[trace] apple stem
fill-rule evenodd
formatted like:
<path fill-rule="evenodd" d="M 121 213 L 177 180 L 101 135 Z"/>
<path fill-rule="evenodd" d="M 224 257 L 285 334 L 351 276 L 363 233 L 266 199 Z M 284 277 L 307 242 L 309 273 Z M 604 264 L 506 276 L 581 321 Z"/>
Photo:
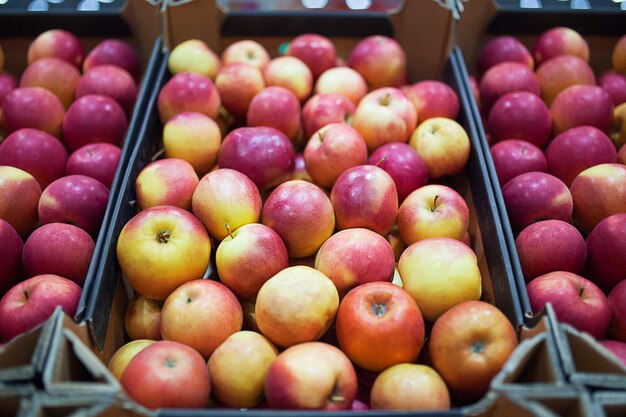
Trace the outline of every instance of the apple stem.
<path fill-rule="evenodd" d="M 438 197 L 439 199 L 439 195 L 437 195 L 434 197 L 433 204 L 433 209 L 432 207 L 431 212 L 434 212 L 436 208 Z"/>
<path fill-rule="evenodd" d="M 320 142 L 323 142 L 324 138 L 324 135 L 320 132 L 318 132 L 318 134 Z"/>
<path fill-rule="evenodd" d="M 166 151 L 164 150 L 166 149 L 162 148 L 154 154 L 151 158 L 151 161 L 155 161 L 157 159 Z"/>
<path fill-rule="evenodd" d="M 385 161 L 389 158 L 388 157 L 387 155 L 383 155 L 376 163 L 375 166 L 378 167 Z"/>
<path fill-rule="evenodd" d="M 231 239 L 235 239 L 234 238 L 231 232 L 230 227 L 228 223 L 225 223 L 225 227 Z"/>
<path fill-rule="evenodd" d="M 388 106 L 390 104 L 391 100 L 391 95 L 392 94 L 388 93 L 386 95 L 379 100 L 379 103 L 384 106 Z"/>
<path fill-rule="evenodd" d="M 579 297 L 583 297 L 582 296 L 584 292 L 585 288 L 586 287 L 582 286 L 579 288 L 578 295 Z"/>

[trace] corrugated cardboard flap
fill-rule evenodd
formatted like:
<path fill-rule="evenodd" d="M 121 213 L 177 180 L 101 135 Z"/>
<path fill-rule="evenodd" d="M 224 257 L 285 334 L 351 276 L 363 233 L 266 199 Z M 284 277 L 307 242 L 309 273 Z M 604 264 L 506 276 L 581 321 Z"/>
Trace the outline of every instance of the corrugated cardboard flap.
<path fill-rule="evenodd" d="M 6 385 L 0 382 L 0 415 L 5 416 L 21 416 L 30 412 L 33 408 L 33 398 L 37 389 L 34 384 L 24 384 Z"/>
<path fill-rule="evenodd" d="M 40 392 L 35 394 L 34 409 L 32 416 L 42 417 L 47 416 L 96 417 L 149 417 L 154 415 L 154 413 L 134 403 L 123 397 L 113 397 L 92 393 L 84 395 L 67 393 L 59 395 Z"/>

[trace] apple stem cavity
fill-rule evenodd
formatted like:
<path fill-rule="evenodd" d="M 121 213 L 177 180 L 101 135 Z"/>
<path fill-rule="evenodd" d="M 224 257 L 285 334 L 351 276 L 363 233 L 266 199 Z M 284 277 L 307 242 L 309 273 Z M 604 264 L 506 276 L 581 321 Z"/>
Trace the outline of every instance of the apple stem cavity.
<path fill-rule="evenodd" d="M 231 232 L 230 227 L 228 223 L 225 223 L 225 227 L 231 239 L 234 239 L 234 237 Z"/>
<path fill-rule="evenodd" d="M 166 358 L 164 364 L 165 362 L 165 366 L 169 368 L 174 368 L 175 366 L 175 360 L 174 360 L 170 358 Z"/>
<path fill-rule="evenodd" d="M 169 241 L 171 236 L 170 235 L 169 231 L 165 230 L 158 233 L 157 232 L 156 238 L 159 243 L 167 244 Z"/>
<path fill-rule="evenodd" d="M 372 313 L 378 317 L 379 317 L 383 316 L 386 312 L 386 306 L 383 304 L 378 303 L 374 303 L 371 305 L 371 309 Z"/>
<path fill-rule="evenodd" d="M 581 286 L 578 291 L 578 296 L 582 298 L 583 294 L 585 290 L 585 287 L 583 286 Z"/>
<path fill-rule="evenodd" d="M 160 156 L 164 154 L 165 150 L 166 149 L 162 148 L 154 154 L 151 158 L 151 160 L 152 162 L 158 159 Z"/>
<path fill-rule="evenodd" d="M 335 382 L 332 392 L 329 398 L 331 402 L 344 402 L 346 397 L 339 393 L 339 388 L 337 382 Z"/>
<path fill-rule="evenodd" d="M 388 93 L 379 100 L 379 103 L 384 106 L 388 106 L 390 104 L 391 100 L 391 95 L 392 94 Z"/>
<path fill-rule="evenodd" d="M 431 210 L 431 212 L 435 212 L 437 205 L 437 201 L 439 197 L 439 195 L 436 195 L 434 198 L 433 202 L 433 206 Z"/>
<path fill-rule="evenodd" d="M 472 343 L 471 347 L 472 353 L 479 354 L 483 353 L 484 349 L 484 343 L 481 341 L 476 341 Z"/>
<path fill-rule="evenodd" d="M 324 138 L 324 135 L 320 132 L 318 132 L 318 134 L 320 142 L 323 142 Z"/>
<path fill-rule="evenodd" d="M 381 164 L 388 159 L 388 155 L 385 154 L 377 161 L 375 165 L 376 167 L 380 167 Z"/>
<path fill-rule="evenodd" d="M 23 293 L 24 296 L 27 301 L 29 299 L 29 295 L 30 295 L 28 291 L 24 290 Z"/>

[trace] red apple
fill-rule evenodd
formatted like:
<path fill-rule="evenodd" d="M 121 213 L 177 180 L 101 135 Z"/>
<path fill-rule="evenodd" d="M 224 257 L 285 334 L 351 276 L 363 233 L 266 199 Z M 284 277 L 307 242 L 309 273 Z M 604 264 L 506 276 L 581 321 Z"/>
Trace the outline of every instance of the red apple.
<path fill-rule="evenodd" d="M 6 221 L 0 218 L 0 251 L 3 255 L 3 261 L 0 265 L 0 294 L 4 294 L 7 290 L 16 284 L 22 277 L 22 257 L 23 243 L 21 237 L 13 227 Z"/>
<path fill-rule="evenodd" d="M 221 104 L 221 100 L 219 92 L 212 80 L 199 74 L 193 73 L 185 72 L 174 75 L 162 88 L 159 94 L 157 105 L 161 122 L 164 124 L 172 118 L 176 114 L 184 112 L 198 112 L 206 115 L 213 119 L 217 118 Z"/>
<path fill-rule="evenodd" d="M 141 64 L 137 53 L 133 47 L 124 41 L 117 39 L 105 39 L 96 45 L 87 55 L 83 64 L 83 72 L 86 73 L 91 69 L 100 65 L 115 65 L 125 70 L 134 78 L 136 82 L 139 82 L 141 73 Z"/>
<path fill-rule="evenodd" d="M 489 68 L 503 62 L 517 62 L 525 65 L 532 70 L 534 67 L 534 61 L 532 56 L 526 47 L 518 40 L 512 36 L 497 36 L 492 39 L 483 46 L 478 58 L 477 69 L 479 79 Z"/>
<path fill-rule="evenodd" d="M 612 340 L 603 340 L 598 342 L 619 360 L 622 364 L 622 365 L 626 366 L 626 343 L 618 341 Z"/>
<path fill-rule="evenodd" d="M 481 109 L 485 114 L 489 114 L 492 106 L 499 98 L 508 93 L 519 91 L 526 91 L 534 94 L 540 96 L 540 86 L 536 75 L 528 66 L 517 62 L 503 62 L 492 67 L 488 70 L 481 79 L 479 85 Z"/>
<path fill-rule="evenodd" d="M 264 78 L 267 86 L 278 86 L 283 87 L 289 90 L 303 103 L 310 95 L 313 87 L 313 76 L 311 71 L 307 65 L 300 59 L 292 56 L 281 56 L 271 60 L 262 69 Z"/>
<path fill-rule="evenodd" d="M 610 336 L 615 339 L 622 342 L 626 342 L 626 281 L 620 281 L 610 292 L 607 298 L 611 314 L 611 319 L 608 331 Z"/>
<path fill-rule="evenodd" d="M 192 197 L 199 183 L 199 179 L 192 165 L 184 160 L 175 158 L 164 158 L 152 162 L 145 166 L 139 173 L 135 181 L 136 199 L 140 210 L 155 206 L 168 205 L 174 206 L 190 211 L 192 206 Z"/>
<path fill-rule="evenodd" d="M 247 125 L 249 127 L 265 126 L 272 127 L 281 132 L 294 143 L 301 132 L 301 108 L 300 101 L 291 91 L 286 88 L 278 86 L 268 86 L 253 97 L 249 105 L 246 117 Z"/>
<path fill-rule="evenodd" d="M 65 175 L 84 175 L 96 179 L 110 189 L 113 183 L 117 170 L 121 156 L 121 150 L 118 146 L 108 143 L 99 142 L 83 146 L 72 153 L 68 158 L 65 170 Z"/>
<path fill-rule="evenodd" d="M 458 96 L 452 88 L 443 82 L 435 80 L 424 80 L 402 88 L 402 90 L 416 108 L 418 120 L 418 124 L 427 119 L 435 117 L 444 117 L 452 119 L 456 119 L 459 112 L 459 103 Z"/>
<path fill-rule="evenodd" d="M 362 75 L 366 81 L 370 89 L 376 89 L 384 87 L 399 87 L 406 83 L 407 71 L 406 53 L 400 44 L 392 38 L 386 36 L 374 35 L 365 38 L 359 41 L 350 52 L 348 60 L 348 65 Z"/>
<path fill-rule="evenodd" d="M 215 84 L 219 92 L 222 99 L 222 105 L 234 116 L 241 119 L 245 118 L 250 104 L 253 98 L 265 88 L 265 82 L 261 71 L 257 68 L 244 63 L 235 63 L 222 67 L 219 71 L 215 79 Z"/>
<path fill-rule="evenodd" d="M 585 85 L 573 85 L 562 91 L 555 99 L 551 107 L 551 112 L 553 120 L 553 127 L 555 134 L 559 134 L 573 127 L 585 125 L 593 126 L 604 132 L 608 132 L 612 125 L 614 108 L 612 99 L 608 92 L 601 87 Z"/>
<path fill-rule="evenodd" d="M 110 65 L 101 65 L 91 69 L 82 75 L 76 87 L 76 98 L 91 94 L 108 96 L 114 99 L 123 108 L 128 119 L 130 120 L 132 113 L 134 104 L 138 93 L 138 89 L 134 79 L 128 72 L 118 66 Z"/>
<path fill-rule="evenodd" d="M 67 31 L 59 29 L 53 29 L 44 32 L 37 36 L 29 46 L 27 53 L 27 60 L 29 64 L 41 58 L 48 57 L 56 57 L 64 60 L 72 64 L 78 68 L 82 65 L 84 57 L 84 52 L 80 42 L 76 36 Z"/>
<path fill-rule="evenodd" d="M 28 173 L 18 168 L 0 165 L 0 218 L 8 222 L 21 236 L 26 235 L 36 227 L 38 222 L 38 206 L 42 191 L 40 186 L 36 179 Z"/>
<path fill-rule="evenodd" d="M 606 90 L 610 94 L 613 99 L 614 106 L 617 106 L 625 102 L 626 102 L 626 75 L 614 72 L 615 71 L 606 71 L 600 75 L 598 81 L 598 85 Z"/>
<path fill-rule="evenodd" d="M 572 85 L 596 85 L 596 79 L 593 71 L 589 64 L 576 56 L 568 55 L 559 55 L 543 63 L 537 70 L 537 78 L 539 82 L 541 90 L 541 95 L 546 104 L 550 106 L 561 91 Z"/>
<path fill-rule="evenodd" d="M 9 73 L 5 72 L 0 72 L 0 111 L 2 106 L 2 102 L 5 96 L 10 92 L 18 87 L 18 82 L 15 76 Z"/>
<path fill-rule="evenodd" d="M 586 244 L 588 252 L 586 277 L 596 284 L 607 293 L 614 287 L 626 278 L 626 213 L 619 213 L 607 217 L 598 223 L 593 229 L 587 238 Z"/>
<path fill-rule="evenodd" d="M 356 106 L 361 99 L 368 91 L 367 83 L 361 74 L 349 67 L 334 67 L 327 70 L 319 76 L 314 87 L 314 94 L 336 94 L 341 95 L 347 98 Z"/>
<path fill-rule="evenodd" d="M 499 180 L 500 186 L 503 186 L 510 180 L 518 175 L 525 173 L 534 171 L 543 172 L 547 172 L 547 162 L 544 154 L 539 148 L 527 141 L 511 139 L 498 142 L 491 147 L 490 151 L 496 173 Z"/>
<path fill-rule="evenodd" d="M 156 340 L 161 340 L 160 324 L 161 320 L 161 314 L 163 303 L 159 301 L 155 300 L 136 294 L 127 305 L 124 317 L 124 328 L 128 337 L 132 340 L 139 340 L 143 339 Z"/>
<path fill-rule="evenodd" d="M 76 66 L 62 59 L 51 57 L 43 57 L 32 63 L 28 66 L 22 74 L 20 81 L 20 87 L 40 87 L 45 88 L 56 95 L 66 109 L 67 109 L 74 99 L 77 85 L 81 76 Z"/>
<path fill-rule="evenodd" d="M 589 47 L 582 35 L 573 29 L 566 27 L 554 27 L 542 33 L 535 43 L 533 50 L 533 56 L 538 67 L 544 62 L 558 55 L 573 55 L 578 57 L 587 62 L 589 61 Z"/>
<path fill-rule="evenodd" d="M 33 128 L 42 130 L 56 137 L 60 137 L 65 112 L 62 104 L 56 96 L 48 90 L 40 87 L 21 87 L 13 90 L 6 95 L 2 102 L 2 121 L 4 130 L 8 133 L 24 128 Z"/>
<path fill-rule="evenodd" d="M 295 37 L 290 43 L 284 55 L 300 58 L 310 69 L 315 80 L 325 71 L 330 68 L 335 66 L 335 62 L 337 56 L 335 47 L 332 41 L 324 36 L 312 33 L 307 33 Z"/>
<path fill-rule="evenodd" d="M 323 127 L 332 123 L 350 123 L 356 108 L 354 104 L 346 97 L 338 94 L 330 93 L 319 94 L 312 97 L 307 101 L 302 109 L 302 122 L 305 138 L 308 139 L 316 132 Z"/>
<path fill-rule="evenodd" d="M 245 39 L 247 40 L 239 40 L 234 42 L 225 48 L 221 56 L 222 64 L 225 66 L 236 63 L 242 63 L 261 69 L 270 61 L 270 57 L 266 49 L 259 43 L 253 40 Z"/>

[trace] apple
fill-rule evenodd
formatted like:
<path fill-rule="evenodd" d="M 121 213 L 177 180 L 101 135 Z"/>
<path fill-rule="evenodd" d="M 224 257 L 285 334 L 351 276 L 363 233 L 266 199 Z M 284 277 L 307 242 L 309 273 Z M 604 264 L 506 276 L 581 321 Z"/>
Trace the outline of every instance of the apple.
<path fill-rule="evenodd" d="M 405 83 L 407 78 L 407 68 L 406 53 L 400 44 L 394 39 L 386 36 L 378 35 L 373 35 L 362 39 L 353 47 L 349 54 L 348 61 L 348 65 L 363 76 L 371 90 L 378 89 L 384 87 L 399 87 Z"/>
<path fill-rule="evenodd" d="M 549 173 L 560 179 L 569 187 L 579 173 L 590 167 L 604 163 L 617 163 L 617 152 L 613 143 L 605 133 L 593 126 L 577 126 L 560 133 L 550 143 L 546 149 L 545 154 Z"/>
<path fill-rule="evenodd" d="M 79 227 L 70 224 L 58 223 L 49 223 L 38 228 L 29 236 L 24 245 L 22 253 L 22 263 L 26 277 L 47 274 L 58 275 L 71 280 L 81 286 L 83 285 L 94 253 L 95 243 L 91 236 Z"/>
<path fill-rule="evenodd" d="M 481 109 L 485 114 L 488 114 L 493 104 L 502 96 L 508 93 L 519 91 L 526 91 L 534 94 L 540 96 L 540 85 L 536 75 L 527 65 L 516 62 L 502 62 L 488 69 L 481 79 L 479 85 Z"/>
<path fill-rule="evenodd" d="M 537 276 L 556 271 L 568 271 L 579 275 L 583 273 L 588 253 L 586 244 L 582 235 L 573 225 L 561 220 L 544 220 L 532 224 L 523 229 L 515 239 L 515 243 L 519 260 L 526 282 L 530 281 Z"/>
<path fill-rule="evenodd" d="M 192 196 L 199 183 L 199 179 L 192 165 L 185 160 L 174 158 L 167 158 L 154 161 L 145 166 L 138 174 L 135 182 L 136 198 L 140 210 L 151 207 L 163 205 L 171 205 L 187 210 L 191 210 Z"/>
<path fill-rule="evenodd" d="M 14 167 L 0 165 L 0 218 L 7 222 L 22 236 L 26 235 L 37 226 L 38 218 L 38 206 L 42 191 L 40 185 L 34 177 L 25 171 Z"/>
<path fill-rule="evenodd" d="M 311 136 L 305 147 L 303 154 L 306 169 L 315 184 L 327 188 L 331 188 L 339 176 L 348 169 L 365 164 L 367 160 L 367 147 L 362 137 L 354 128 L 342 123 L 332 123 L 322 127 Z"/>
<path fill-rule="evenodd" d="M 263 398 L 266 376 L 271 365 L 278 355 L 276 347 L 266 338 L 258 333 L 250 331 L 240 331 L 229 336 L 215 351 L 208 360 L 208 367 L 212 384 L 212 395 L 222 404 L 228 407 L 239 408 L 250 408 L 259 404 Z"/>
<path fill-rule="evenodd" d="M 290 257 L 295 258 L 303 258 L 315 254 L 320 247 L 333 233 L 335 229 L 335 216 L 332 203 L 324 191 L 314 184 L 301 180 L 290 180 L 280 185 L 270 193 L 264 204 L 261 218 L 263 224 L 270 227 L 279 234 L 285 243 Z"/>
<path fill-rule="evenodd" d="M 270 57 L 266 49 L 259 43 L 253 40 L 245 39 L 247 40 L 237 40 L 225 48 L 221 55 L 222 64 L 225 66 L 236 63 L 242 63 L 261 69 L 270 61 Z"/>
<path fill-rule="evenodd" d="M 550 109 L 553 120 L 553 127 L 555 134 L 559 134 L 573 127 L 585 125 L 593 126 L 604 132 L 608 132 L 612 125 L 614 108 L 612 99 L 608 92 L 601 87 L 597 86 L 583 85 L 573 85 L 562 91 L 555 99 Z"/>
<path fill-rule="evenodd" d="M 333 93 L 316 94 L 307 100 L 302 110 L 302 124 L 305 137 L 307 140 L 316 132 L 323 127 L 332 123 L 350 123 L 356 108 L 354 104 L 345 96 Z"/>
<path fill-rule="evenodd" d="M 356 106 L 362 98 L 368 91 L 368 86 L 363 76 L 353 69 L 349 67 L 333 67 L 323 72 L 316 80 L 314 88 L 314 94 L 336 94 L 341 95 L 347 98 Z"/>
<path fill-rule="evenodd" d="M 416 126 L 418 116 L 413 105 L 400 89 L 390 87 L 383 87 L 370 92 L 361 99 L 354 113 L 352 125 L 361 135 L 365 141 L 370 152 L 389 142 L 407 142 Z"/>
<path fill-rule="evenodd" d="M 532 56 L 529 51 L 519 40 L 512 36 L 496 36 L 483 46 L 478 57 L 477 68 L 478 77 L 481 77 L 490 68 L 502 62 L 517 62 L 525 65 L 532 70 L 534 67 L 534 61 Z"/>
<path fill-rule="evenodd" d="M 330 197 L 335 213 L 336 221 L 338 230 L 360 227 L 371 230 L 384 236 L 390 231 L 395 222 L 398 209 L 398 195 L 393 178 L 382 169 L 372 165 L 362 165 L 344 171 L 335 182 L 331 191 Z"/>
<path fill-rule="evenodd" d="M 339 296 L 334 284 L 326 275 L 315 269 L 305 266 L 292 266 L 282 270 L 264 283 L 258 293 L 255 305 L 255 313 L 256 323 L 261 333 L 276 345 L 287 347 L 298 344 L 317 340 L 325 334 L 333 323 L 339 304 Z"/>
<path fill-rule="evenodd" d="M 199 74 L 187 72 L 183 72 L 175 75 L 162 87 L 159 93 L 157 104 L 160 120 L 164 124 L 172 118 L 176 114 L 184 112 L 197 112 L 202 113 L 213 119 L 217 118 L 221 104 L 221 98 L 218 90 L 211 79 Z"/>
<path fill-rule="evenodd" d="M 40 87 L 21 87 L 13 90 L 4 96 L 2 103 L 2 124 L 4 129 L 8 134 L 23 128 L 33 128 L 42 130 L 56 137 L 60 137 L 65 112 L 62 104 L 58 98 L 48 90 Z"/>
<path fill-rule="evenodd" d="M 428 182 L 428 169 L 425 163 L 414 148 L 407 144 L 398 142 L 392 142 L 381 146 L 369 156 L 368 164 L 377 166 L 382 169 L 390 175 L 394 181 L 398 195 L 398 199 L 400 203 L 413 191 L 424 185 Z"/>
<path fill-rule="evenodd" d="M 603 88 L 609 93 L 613 100 L 614 105 L 617 106 L 625 102 L 626 102 L 626 75 L 614 72 L 615 71 L 606 71 L 600 75 L 598 81 L 598 85 Z"/>
<path fill-rule="evenodd" d="M 0 300 L 0 340 L 8 342 L 15 337 L 30 330 L 43 323 L 51 316 L 57 306 L 60 306 L 67 315 L 74 316 L 81 296 L 81 287 L 72 281 L 56 275 L 46 274 L 30 278 L 15 285 Z"/>
<path fill-rule="evenodd" d="M 626 74 L 626 35 L 622 35 L 615 44 L 612 51 L 612 65 L 614 70 L 619 73 Z"/>
<path fill-rule="evenodd" d="M 313 87 L 313 74 L 307 65 L 301 60 L 293 56 L 281 56 L 271 59 L 262 69 L 263 75 L 267 86 L 278 86 L 283 87 L 289 90 L 303 103 L 310 95 Z"/>
<path fill-rule="evenodd" d="M 424 80 L 402 88 L 402 90 L 416 108 L 419 123 L 427 119 L 435 117 L 445 117 L 451 119 L 456 119 L 459 112 L 459 100 L 457 95 L 451 87 L 441 81 L 433 80 Z"/>
<path fill-rule="evenodd" d="M 15 76 L 9 73 L 4 72 L 0 72 L 0 111 L 2 106 L 2 102 L 5 96 L 10 92 L 18 87 L 18 82 Z"/>
<path fill-rule="evenodd" d="M 335 66 L 337 56 L 336 49 L 332 41 L 326 37 L 315 33 L 305 33 L 294 38 L 288 45 L 285 55 L 298 58 L 304 62 L 310 69 L 315 80 L 325 71 L 330 68 Z"/>
<path fill-rule="evenodd" d="M 402 253 L 408 246 L 403 240 L 400 235 L 396 226 L 385 236 L 386 239 L 391 246 L 394 253 L 395 261 L 397 263 Z M 392 281 L 397 284 L 402 284 L 396 269 L 394 272 L 394 277 Z"/>
<path fill-rule="evenodd" d="M 81 175 L 69 175 L 56 180 L 44 189 L 39 200 L 38 209 L 39 220 L 42 225 L 55 222 L 72 224 L 81 228 L 93 237 L 98 236 L 109 198 L 109 189 L 97 180 Z"/>
<path fill-rule="evenodd" d="M 115 65 L 125 70 L 134 78 L 136 82 L 139 82 L 141 73 L 141 65 L 138 54 L 133 47 L 126 42 L 119 39 L 105 39 L 97 44 L 88 54 L 85 58 L 83 65 L 83 73 L 86 73 L 94 67 L 102 65 Z"/>
<path fill-rule="evenodd" d="M 589 47 L 585 39 L 578 32 L 571 28 L 567 27 L 554 27 L 542 33 L 536 41 L 533 50 L 533 56 L 538 67 L 544 62 L 558 55 L 575 55 L 587 63 L 589 60 Z"/>
<path fill-rule="evenodd" d="M 459 123 L 451 119 L 438 117 L 425 120 L 415 130 L 411 136 L 409 144 L 415 149 L 420 157 L 425 163 L 428 169 L 429 179 L 436 179 L 448 175 L 455 175 L 461 172 L 465 167 L 469 158 L 470 148 L 470 141 L 466 131 Z"/>
<path fill-rule="evenodd" d="M 614 287 L 626 278 L 626 213 L 619 213 L 608 216 L 598 223 L 589 234 L 586 241 L 586 246 L 588 253 L 586 268 L 586 277 L 597 285 L 607 293 Z"/>
<path fill-rule="evenodd" d="M 142 339 L 133 340 L 123 345 L 117 349 L 106 365 L 109 370 L 117 380 L 120 380 L 122 375 L 128 364 L 136 355 L 146 347 L 154 343 L 154 340 Z"/>
<path fill-rule="evenodd" d="M 595 226 L 605 218 L 611 215 L 626 212 L 626 166 L 619 164 L 600 164 L 582 171 L 571 184 L 570 189 L 573 200 L 575 224 L 585 233 L 590 233 Z"/>
<path fill-rule="evenodd" d="M 489 112 L 488 121 L 489 129 L 493 144 L 502 140 L 518 139 L 527 141 L 541 149 L 543 149 L 550 139 L 552 131 L 552 120 L 550 111 L 540 97 L 530 92 L 521 91 L 506 94 L 500 97 L 494 104 Z"/>
<path fill-rule="evenodd" d="M 434 368 L 444 380 L 452 394 L 458 398 L 476 400 L 486 393 L 492 379 L 503 367 L 518 344 L 516 330 L 503 313 L 494 306 L 482 301 L 468 301 L 456 305 L 439 317 L 432 327 L 428 343 L 428 352 Z"/>
<path fill-rule="evenodd" d="M 371 390 L 371 405 L 373 410 L 450 410 L 450 394 L 444 381 L 434 369 L 425 365 L 404 363 L 395 365 L 381 372 L 376 378 Z"/>
<path fill-rule="evenodd" d="M 220 68 L 220 60 L 217 54 L 211 50 L 205 42 L 199 39 L 190 39 L 180 43 L 173 48 L 168 58 L 167 64 L 169 72 L 174 75 L 183 72 L 191 72 L 200 74 L 213 80 L 215 79 Z"/>
<path fill-rule="evenodd" d="M 336 347 L 322 342 L 310 342 L 292 346 L 279 354 L 269 367 L 265 383 L 265 396 L 270 407 L 278 409 L 309 409 L 335 411 L 348 409 L 357 394 L 357 377 L 353 365 L 344 353 Z"/>
<path fill-rule="evenodd" d="M 556 177 L 546 173 L 533 171 L 521 174 L 508 181 L 502 188 L 502 193 L 511 225 L 516 234 L 531 224 L 543 220 L 560 220 L 568 222 L 572 218 L 573 204 L 573 198 L 566 184 Z"/>
<path fill-rule="evenodd" d="M 342 300 L 337 313 L 336 332 L 341 349 L 355 365 L 370 371 L 379 372 L 397 364 L 416 361 L 424 343 L 425 333 L 423 317 L 417 304 L 405 290 L 389 282 L 369 282 L 352 289 Z"/>
<path fill-rule="evenodd" d="M 222 99 L 222 104 L 228 112 L 240 119 L 244 119 L 247 113 L 252 99 L 266 87 L 264 78 L 260 70 L 253 66 L 243 63 L 235 63 L 222 67 L 219 71 L 215 79 L 215 84 L 219 92 Z"/>
<path fill-rule="evenodd" d="M 43 131 L 30 128 L 24 128 L 15 131 L 6 137 L 0 144 L 0 165 L 9 165 L 23 170 L 35 177 L 42 189 L 46 187 L 52 182 L 65 174 L 65 167 L 68 159 L 68 155 L 62 143 L 55 137 Z"/>
<path fill-rule="evenodd" d="M 615 145 L 618 149 L 622 148 L 625 143 L 626 145 L 626 103 L 622 103 L 614 108 L 613 117 L 613 126 L 609 133 L 611 139 Z"/>
<path fill-rule="evenodd" d="M 128 127 L 128 120 L 123 108 L 112 97 L 94 94 L 89 94 L 79 98 L 71 104 L 66 113 L 63 122 L 63 140 L 70 151 L 74 151 L 87 144 L 103 142 L 113 144 L 117 146 L 122 146 Z"/>
<path fill-rule="evenodd" d="M 65 171 L 65 175 L 82 175 L 94 178 L 110 189 L 113 184 L 122 153 L 120 147 L 109 143 L 98 142 L 96 143 L 88 144 L 74 151 L 67 160 Z"/>
<path fill-rule="evenodd" d="M 608 329 L 611 318 L 611 312 L 607 298 L 599 287 L 590 281 L 574 273 L 563 271 L 556 271 L 533 278 L 526 286 L 531 307 L 534 314 L 542 311 L 547 303 L 551 303 L 557 318 L 561 322 L 569 324 L 581 331 L 587 332 L 597 339 L 602 338 Z"/>
<path fill-rule="evenodd" d="M 320 248 L 315 257 L 315 268 L 323 273 L 332 280 L 336 287 L 340 298 L 344 297 L 350 290 L 366 283 L 383 281 L 390 282 L 393 277 L 395 265 L 395 256 L 391 246 L 384 237 L 367 229 L 359 228 L 353 228 L 340 231 L 328 238 Z"/>
<path fill-rule="evenodd" d="M 91 69 L 80 78 L 76 87 L 76 98 L 91 94 L 108 96 L 114 99 L 123 109 L 129 121 L 130 120 L 138 92 L 138 88 L 136 83 L 132 76 L 126 71 L 118 66 L 110 65 L 101 65 Z"/>
<path fill-rule="evenodd" d="M 210 377 L 205 360 L 198 352 L 186 345 L 172 341 L 158 341 L 142 349 L 127 365 L 121 376 L 120 382 L 125 392 L 132 400 L 149 409 L 168 408 L 205 408 L 209 402 L 211 389 Z"/>
<path fill-rule="evenodd" d="M 156 340 L 161 340 L 160 323 L 162 306 L 162 302 L 155 300 L 136 294 L 127 305 L 124 317 L 124 328 L 128 337 L 132 340 L 139 340 L 143 339 Z"/>
<path fill-rule="evenodd" d="M 310 182 L 314 182 L 306 169 L 306 165 L 304 159 L 303 152 L 296 152 L 294 160 L 294 169 L 290 178 L 292 180 L 302 180 Z"/>
<path fill-rule="evenodd" d="M 491 146 L 490 151 L 496 173 L 501 187 L 510 180 L 518 175 L 528 172 L 536 171 L 543 172 L 547 172 L 547 162 L 544 154 L 541 149 L 529 142 L 522 140 L 511 139 L 501 141 Z"/>
<path fill-rule="evenodd" d="M 612 340 L 603 340 L 598 342 L 601 345 L 617 358 L 621 362 L 623 366 L 626 366 L 626 343 L 618 341 Z"/>
<path fill-rule="evenodd" d="M 559 55 L 545 62 L 538 68 L 536 73 L 539 83 L 541 91 L 541 96 L 547 105 L 550 106 L 561 91 L 572 85 L 596 85 L 596 78 L 592 69 L 588 63 L 577 57 L 572 55 Z"/>
<path fill-rule="evenodd" d="M 9 289 L 22 279 L 22 257 L 23 243 L 20 236 L 10 223 L 0 218 L 0 251 L 3 255 L 3 261 L 0 265 L 0 294 L 4 294 Z"/>
<path fill-rule="evenodd" d="M 607 299 L 611 314 L 611 318 L 608 331 L 610 336 L 616 340 L 626 343 L 626 286 L 625 281 L 620 281 L 609 293 Z"/>
<path fill-rule="evenodd" d="M 243 311 L 235 295 L 224 285 L 216 281 L 205 279 L 194 279 L 181 285 L 168 295 L 162 307 L 160 325 L 161 335 L 164 340 L 171 340 L 191 346 L 206 358 L 210 357 L 213 353 L 230 335 L 241 330 L 243 323 Z"/>
<path fill-rule="evenodd" d="M 398 269 L 403 287 L 416 301 L 425 320 L 432 323 L 446 311 L 463 301 L 479 300 L 482 292 L 481 274 L 474 251 L 467 245 L 455 239 L 445 238 L 428 238 L 412 244 L 402 254 L 398 263 Z"/>
<path fill-rule="evenodd" d="M 29 46 L 27 52 L 27 62 L 30 64 L 41 58 L 48 57 L 56 57 L 65 60 L 80 69 L 84 58 L 84 52 L 80 42 L 76 36 L 67 31 L 59 29 L 53 29 L 44 32 L 38 35 Z"/>
<path fill-rule="evenodd" d="M 205 175 L 200 181 L 192 197 L 192 210 L 194 214 L 202 223 L 211 236 L 221 241 L 229 234 L 227 229 L 234 230 L 245 224 L 258 222 L 260 218 L 262 205 L 261 197 L 258 189 L 252 181 L 244 174 L 231 169 L 221 168 Z"/>
<path fill-rule="evenodd" d="M 244 225 L 234 230 L 220 242 L 215 257 L 215 263 L 220 280 L 225 285 L 240 298 L 246 300 L 254 300 L 263 284 L 274 275 L 289 266 L 289 258 L 286 246 L 279 235 L 271 228 L 262 224 L 254 223 Z"/>
<path fill-rule="evenodd" d="M 204 114 L 196 112 L 183 112 L 175 115 L 168 120 L 163 129 L 163 142 L 166 157 L 183 159 L 191 164 L 199 176 L 203 176 L 213 169 L 217 163 L 219 149 L 222 139 L 222 135 L 218 124 L 212 119 Z"/>
<path fill-rule="evenodd" d="M 124 275 L 135 291 L 144 296 L 158 300 L 164 300 L 173 291 L 185 282 L 202 277 L 208 267 L 211 248 L 210 241 L 206 231 L 198 219 L 185 210 L 170 206 L 160 206 L 141 211 L 127 222 L 119 234 L 116 249 L 118 262 Z"/>
<path fill-rule="evenodd" d="M 32 63 L 26 68 L 22 74 L 20 81 L 20 87 L 39 87 L 46 88 L 57 96 L 66 110 L 74 99 L 77 85 L 81 76 L 76 66 L 62 59 L 54 57 L 43 57 Z"/>
<path fill-rule="evenodd" d="M 244 127 L 236 129 L 227 134 L 219 150 L 218 161 L 219 168 L 228 168 L 236 170 L 244 174 L 251 179 L 260 190 L 265 190 L 281 182 L 293 171 L 295 151 L 293 146 L 288 137 L 274 127 L 259 126 L 257 127 Z"/>
<path fill-rule="evenodd" d="M 301 130 L 301 107 L 299 99 L 289 89 L 279 86 L 268 86 L 255 95 L 252 99 L 249 105 L 246 117 L 247 127 L 265 126 L 272 127 L 281 132 L 293 142 L 295 142 Z"/>

